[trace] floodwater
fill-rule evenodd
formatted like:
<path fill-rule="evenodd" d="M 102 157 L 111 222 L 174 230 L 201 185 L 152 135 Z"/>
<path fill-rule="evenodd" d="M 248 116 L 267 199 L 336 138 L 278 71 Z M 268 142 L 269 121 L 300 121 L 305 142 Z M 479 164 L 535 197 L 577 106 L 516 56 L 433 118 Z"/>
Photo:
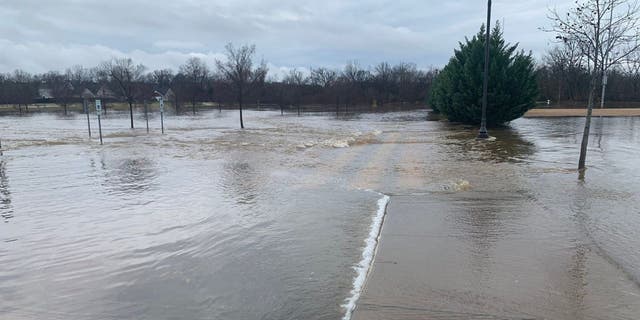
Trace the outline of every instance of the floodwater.
<path fill-rule="evenodd" d="M 543 248 L 577 261 L 570 272 L 597 277 L 611 274 L 580 268 L 580 256 L 569 252 L 586 249 L 596 251 L 636 293 L 640 275 L 640 181 L 640 118 L 613 118 L 595 119 L 586 181 L 579 183 L 575 169 L 583 119 L 519 119 L 506 128 L 491 132 L 498 140 L 484 144 L 474 141 L 475 129 L 426 120 L 426 111 L 360 115 L 337 119 L 333 115 L 281 116 L 275 112 L 248 111 L 245 116 L 247 130 L 238 130 L 237 112 L 210 111 L 194 116 L 165 117 L 166 135 L 159 134 L 159 118 L 151 118 L 151 133 L 146 134 L 144 119 L 136 117 L 136 130 L 129 130 L 127 114 L 111 114 L 103 119 L 104 146 L 96 138 L 97 121 L 92 114 L 93 139 L 88 140 L 85 115 L 65 117 L 45 114 L 0 118 L 0 137 L 4 154 L 0 158 L 0 319 L 340 319 L 350 315 L 368 269 L 386 199 L 406 195 L 492 194 L 480 205 L 492 213 L 479 220 L 463 210 L 479 202 L 465 195 L 460 214 L 452 217 L 456 236 L 480 256 L 480 267 L 500 262 L 500 244 L 525 231 L 538 233 L 553 245 Z M 545 210 L 514 210 L 526 204 Z M 577 249 L 563 247 L 572 242 Z"/>

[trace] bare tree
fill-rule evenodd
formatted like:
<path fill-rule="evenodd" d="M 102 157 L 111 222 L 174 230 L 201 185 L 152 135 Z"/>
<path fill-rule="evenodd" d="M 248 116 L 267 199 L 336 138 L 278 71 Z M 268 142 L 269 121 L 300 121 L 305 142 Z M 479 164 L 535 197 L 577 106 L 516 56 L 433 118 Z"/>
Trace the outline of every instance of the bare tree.
<path fill-rule="evenodd" d="M 292 103 L 297 107 L 297 115 L 300 116 L 301 100 L 301 95 L 303 87 L 308 83 L 307 79 L 302 72 L 296 69 L 292 69 L 289 73 L 284 79 L 284 83 L 288 85 L 290 93 L 290 99 Z"/>
<path fill-rule="evenodd" d="M 95 82 L 98 86 L 94 93 L 95 97 L 102 100 L 102 105 L 103 113 L 106 115 L 108 111 L 108 107 L 107 102 L 109 98 L 114 99 L 115 95 L 108 85 L 114 84 L 110 80 L 110 70 L 105 69 L 104 63 L 103 63 L 93 68 L 91 68 L 91 72 L 94 78 Z"/>
<path fill-rule="evenodd" d="M 313 85 L 324 88 L 329 88 L 334 85 L 338 77 L 338 71 L 332 70 L 325 68 L 318 68 L 316 69 L 311 69 L 310 74 L 310 83 Z"/>
<path fill-rule="evenodd" d="M 226 61 L 216 61 L 216 65 L 220 72 L 232 85 L 234 89 L 237 101 L 239 105 L 240 117 L 240 127 L 244 128 L 242 109 L 244 99 L 251 90 L 258 86 L 263 85 L 267 71 L 266 63 L 263 60 L 260 65 L 256 67 L 253 66 L 253 57 L 255 53 L 255 45 L 244 45 L 237 49 L 230 43 L 226 45 Z"/>
<path fill-rule="evenodd" d="M 216 72 L 210 72 L 205 85 L 206 89 L 206 96 L 208 100 L 214 104 L 217 104 L 220 113 L 222 111 L 222 107 L 220 101 L 216 95 L 218 92 L 217 86 L 220 81 L 220 75 Z"/>
<path fill-rule="evenodd" d="M 8 102 L 8 91 L 9 84 L 8 86 L 9 80 L 9 76 L 2 73 L 0 73 L 0 104 L 7 104 Z"/>
<path fill-rule="evenodd" d="M 141 64 L 135 65 L 130 58 L 115 58 L 111 60 L 103 63 L 101 68 L 118 86 L 123 96 L 129 104 L 131 128 L 134 129 L 133 114 L 133 104 L 135 101 L 137 90 L 137 83 L 142 81 L 143 79 L 145 67 Z"/>
<path fill-rule="evenodd" d="M 175 109 L 176 114 L 181 114 L 181 102 L 185 96 L 188 96 L 187 91 L 188 93 L 188 79 L 186 79 L 185 74 L 178 73 L 171 79 L 171 89 L 173 92 L 173 102 Z"/>
<path fill-rule="evenodd" d="M 342 73 L 342 77 L 347 86 L 347 104 L 355 105 L 358 96 L 361 92 L 362 88 L 364 84 L 370 76 L 369 72 L 361 68 L 356 61 L 349 61 L 345 67 Z"/>
<path fill-rule="evenodd" d="M 638 15 L 640 8 L 637 1 L 621 0 L 585 0 L 576 2 L 576 7 L 565 14 L 560 13 L 555 9 L 550 11 L 550 18 L 554 24 L 550 31 L 557 34 L 556 38 L 569 42 L 575 42 L 581 53 L 589 62 L 591 75 L 586 120 L 584 129 L 578 166 L 579 170 L 584 173 L 592 113 L 598 83 L 608 69 L 624 60 L 632 53 L 640 48 L 640 35 Z"/>
<path fill-rule="evenodd" d="M 65 70 L 65 75 L 67 79 L 71 83 L 75 90 L 79 90 L 81 92 L 87 84 L 91 83 L 93 80 L 94 75 L 93 75 L 91 70 L 86 68 L 81 65 L 75 65 Z"/>
<path fill-rule="evenodd" d="M 207 79 L 209 75 L 209 69 L 203 60 L 197 57 L 190 57 L 184 65 L 180 66 L 179 72 L 182 74 L 187 81 L 187 90 L 192 107 L 194 116 L 196 112 L 196 105 L 197 99 L 203 95 L 205 91 L 205 87 L 207 83 Z"/>
<path fill-rule="evenodd" d="M 623 71 L 626 76 L 630 79 L 630 91 L 636 94 L 640 93 L 640 49 L 633 52 L 623 64 Z"/>
<path fill-rule="evenodd" d="M 68 111 L 68 105 L 73 93 L 74 88 L 70 80 L 67 75 L 63 75 L 55 71 L 51 71 L 43 75 L 43 80 L 48 86 L 51 92 L 57 103 L 63 106 L 64 114 L 67 115 Z"/>
<path fill-rule="evenodd" d="M 33 83 L 33 76 L 25 71 L 19 69 L 14 71 L 12 78 L 13 85 L 10 91 L 14 103 L 17 103 L 20 115 L 22 112 L 22 105 L 24 105 L 27 113 L 28 111 L 28 106 L 32 101 L 34 96 L 36 95 L 37 91 Z"/>
<path fill-rule="evenodd" d="M 584 63 L 584 59 L 576 43 L 567 41 L 549 51 L 545 57 L 543 57 L 543 61 L 555 78 L 553 80 L 557 85 L 557 101 L 561 102 L 564 92 L 567 99 L 573 100 L 579 85 L 577 82 L 580 81 Z"/>
<path fill-rule="evenodd" d="M 412 63 L 400 63 L 393 67 L 393 74 L 394 80 L 398 89 L 398 98 L 403 105 L 406 102 L 415 102 L 415 86 L 417 82 L 420 75 L 416 65 Z"/>
<path fill-rule="evenodd" d="M 339 106 L 340 102 L 336 87 L 339 79 L 339 75 L 337 71 L 324 68 L 320 68 L 311 70 L 310 79 L 311 84 L 317 87 L 321 88 L 325 96 L 329 96 L 330 99 L 335 98 L 336 115 L 340 114 L 339 113 Z"/>
<path fill-rule="evenodd" d="M 159 70 L 155 70 L 151 72 L 147 75 L 147 81 L 155 85 L 157 89 L 167 90 L 170 86 L 172 80 L 174 76 L 172 69 L 161 69 Z"/>
<path fill-rule="evenodd" d="M 389 101 L 391 95 L 394 88 L 394 71 L 392 67 L 386 62 L 382 62 L 375 67 L 373 79 L 374 84 L 380 105 L 384 107 L 384 103 Z"/>

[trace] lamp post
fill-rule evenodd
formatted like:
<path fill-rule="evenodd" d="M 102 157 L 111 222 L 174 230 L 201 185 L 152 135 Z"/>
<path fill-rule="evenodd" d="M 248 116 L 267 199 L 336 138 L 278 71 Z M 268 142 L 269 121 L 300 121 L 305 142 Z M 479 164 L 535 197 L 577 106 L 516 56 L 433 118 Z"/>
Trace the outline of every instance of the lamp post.
<path fill-rule="evenodd" d="M 490 56 L 489 58 L 490 50 L 490 33 L 491 11 L 492 1 L 488 0 L 487 19 L 486 29 L 485 48 L 485 55 L 483 87 L 482 110 L 481 125 L 477 139 L 485 139 L 489 138 L 487 130 L 487 114 L 488 94 L 489 70 Z"/>

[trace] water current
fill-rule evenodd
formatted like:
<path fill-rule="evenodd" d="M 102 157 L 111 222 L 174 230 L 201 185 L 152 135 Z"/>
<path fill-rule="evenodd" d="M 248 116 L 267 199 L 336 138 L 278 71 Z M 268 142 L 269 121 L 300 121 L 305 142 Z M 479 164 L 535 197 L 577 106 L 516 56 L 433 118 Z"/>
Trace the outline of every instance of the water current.
<path fill-rule="evenodd" d="M 47 114 L 0 118 L 0 136 L 3 154 L 0 159 L 0 319 L 340 319 L 350 314 L 359 294 L 373 254 L 387 196 L 414 194 L 486 193 L 505 196 L 488 205 L 506 210 L 458 231 L 472 237 L 485 223 L 496 240 L 522 222 L 547 228 L 541 235 L 562 240 L 580 238 L 620 270 L 631 284 L 640 282 L 640 145 L 640 118 L 595 118 L 586 180 L 581 182 L 575 169 L 583 122 L 582 118 L 522 119 L 490 132 L 497 139 L 487 144 L 475 141 L 476 128 L 426 121 L 426 111 L 357 115 L 337 118 L 333 115 L 282 116 L 274 111 L 248 111 L 245 116 L 247 129 L 239 130 L 236 111 L 203 111 L 196 116 L 166 116 L 166 135 L 160 133 L 159 117 L 150 118 L 151 132 L 147 134 L 143 117 L 136 116 L 136 130 L 129 129 L 127 114 L 112 113 L 102 119 L 104 146 L 97 141 L 97 123 L 92 114 L 93 139 L 88 139 L 85 115 L 62 116 Z M 508 213 L 512 206 L 533 205 L 544 209 L 542 213 L 521 218 Z"/>

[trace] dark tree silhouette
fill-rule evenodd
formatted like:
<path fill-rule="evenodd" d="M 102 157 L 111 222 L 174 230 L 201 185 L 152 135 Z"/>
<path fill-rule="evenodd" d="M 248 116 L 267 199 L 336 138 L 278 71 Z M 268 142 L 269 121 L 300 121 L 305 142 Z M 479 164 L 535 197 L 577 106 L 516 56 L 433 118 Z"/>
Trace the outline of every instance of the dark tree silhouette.
<path fill-rule="evenodd" d="M 145 67 L 141 64 L 135 65 L 130 58 L 116 58 L 103 63 L 101 69 L 109 76 L 111 80 L 115 82 L 120 90 L 123 97 L 125 98 L 129 105 L 130 115 L 130 124 L 132 129 L 134 128 L 133 115 L 133 104 L 135 100 L 137 92 L 136 87 L 137 89 L 136 83 L 141 82 L 143 79 Z"/>
<path fill-rule="evenodd" d="M 188 94 L 192 107 L 193 114 L 196 115 L 196 104 L 199 98 L 203 96 L 206 90 L 207 80 L 210 72 L 204 61 L 197 57 L 193 57 L 188 59 L 188 60 L 184 65 L 180 66 L 180 73 L 186 81 L 186 93 Z"/>
<path fill-rule="evenodd" d="M 237 49 L 230 43 L 226 45 L 226 61 L 216 61 L 217 67 L 226 80 L 230 82 L 235 92 L 236 100 L 239 106 L 240 124 L 241 128 L 244 128 L 243 115 L 243 104 L 244 100 L 249 93 L 258 86 L 263 85 L 267 71 L 266 63 L 263 60 L 260 65 L 255 68 L 253 64 L 253 57 L 255 53 L 255 45 L 244 45 Z"/>

